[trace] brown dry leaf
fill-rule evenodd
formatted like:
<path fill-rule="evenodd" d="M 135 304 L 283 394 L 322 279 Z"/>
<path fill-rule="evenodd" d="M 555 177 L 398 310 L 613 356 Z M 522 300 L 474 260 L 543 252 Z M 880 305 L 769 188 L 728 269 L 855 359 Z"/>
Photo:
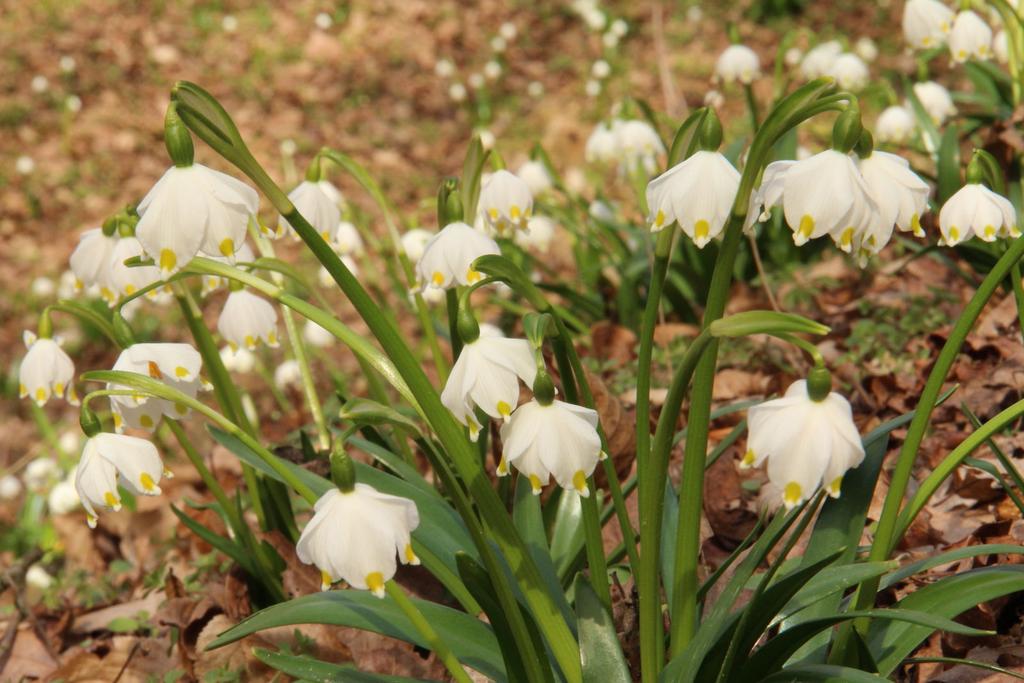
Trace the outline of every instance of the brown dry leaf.
<path fill-rule="evenodd" d="M 590 355 L 603 361 L 610 361 L 617 366 L 623 366 L 634 361 L 636 356 L 637 336 L 632 330 L 608 321 L 601 321 L 591 327 L 592 346 L 590 350 Z"/>
<path fill-rule="evenodd" d="M 26 621 L 19 625 L 12 648 L 10 656 L 2 670 L 4 680 L 16 681 L 46 678 L 56 669 L 57 663 Z M 0 631 L 6 631 L 9 622 L 4 621 L 0 626 Z"/>
<path fill-rule="evenodd" d="M 147 683 L 155 678 L 159 680 L 166 673 L 174 669 L 178 663 L 168 654 L 166 642 L 153 638 L 140 638 L 133 636 L 116 636 L 107 641 L 92 641 L 89 648 L 74 647 L 64 654 L 59 668 L 50 675 L 52 680 L 60 679 L 66 683 L 109 683 L 116 680 L 120 683 Z"/>
<path fill-rule="evenodd" d="M 738 543 L 746 537 L 756 522 L 757 517 L 745 504 L 740 478 L 731 452 L 726 452 L 707 470 L 704 482 L 704 511 L 708 521 L 716 536 L 725 540 L 727 545 Z"/>
<path fill-rule="evenodd" d="M 267 647 L 271 644 L 258 634 L 252 635 L 235 642 L 213 650 L 206 650 L 207 646 L 218 636 L 236 623 L 222 613 L 211 618 L 198 634 L 195 647 L 196 659 L 194 666 L 195 676 L 200 680 L 218 669 L 243 672 L 242 680 L 251 681 L 270 681 L 275 673 L 252 654 L 253 647 Z"/>
<path fill-rule="evenodd" d="M 683 323 L 663 323 L 655 326 L 653 334 L 653 342 L 656 347 L 662 348 L 666 348 L 681 339 L 692 339 L 697 337 L 700 332 L 700 328 L 695 325 Z"/>
<path fill-rule="evenodd" d="M 727 401 L 767 394 L 773 378 L 759 372 L 753 372 L 736 368 L 724 368 L 717 371 L 715 375 L 713 392 L 716 400 Z"/>
<path fill-rule="evenodd" d="M 159 609 L 164 601 L 164 597 L 159 593 L 155 592 L 143 598 L 113 605 L 109 607 L 86 613 L 77 617 L 71 627 L 71 633 L 80 634 L 86 634 L 106 630 L 111 622 L 120 618 L 134 618 L 142 612 L 152 616 L 158 613 Z"/>

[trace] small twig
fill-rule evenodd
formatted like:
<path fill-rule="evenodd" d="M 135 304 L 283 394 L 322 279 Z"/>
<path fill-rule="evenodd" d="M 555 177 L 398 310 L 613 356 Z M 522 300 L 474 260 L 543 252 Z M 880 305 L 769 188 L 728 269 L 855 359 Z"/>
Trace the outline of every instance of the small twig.
<path fill-rule="evenodd" d="M 39 560 L 43 554 L 42 550 L 35 548 L 8 569 L 0 573 L 0 583 L 5 591 L 8 587 L 15 593 L 15 603 L 18 613 L 18 617 L 13 617 L 11 622 L 0 641 L 0 672 L 4 669 L 12 653 L 18 627 L 23 619 L 28 619 L 39 636 L 39 626 L 28 607 L 24 592 L 24 579 L 29 567 Z M 44 636 L 40 635 L 40 640 L 50 655 L 54 654 Z"/>
<path fill-rule="evenodd" d="M 764 267 L 754 235 L 748 235 L 748 239 L 751 247 L 751 252 L 762 287 L 774 311 L 781 312 L 780 308 L 770 285 L 766 271 Z"/>
<path fill-rule="evenodd" d="M 141 640 L 136 640 L 125 661 L 112 683 L 118 683 L 140 646 Z"/>
<path fill-rule="evenodd" d="M 659 75 L 666 111 L 670 117 L 677 119 L 687 115 L 688 109 L 687 101 L 678 94 L 668 63 L 664 32 L 664 10 L 661 0 L 653 0 L 651 4 L 652 16 L 652 27 L 654 48 L 659 70 Z"/>

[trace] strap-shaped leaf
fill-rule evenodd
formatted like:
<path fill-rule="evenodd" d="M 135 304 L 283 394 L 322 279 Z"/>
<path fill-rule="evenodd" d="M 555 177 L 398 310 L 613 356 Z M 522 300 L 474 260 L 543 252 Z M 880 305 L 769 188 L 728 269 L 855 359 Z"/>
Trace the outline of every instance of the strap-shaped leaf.
<path fill-rule="evenodd" d="M 574 587 L 577 618 L 577 628 L 581 652 L 584 683 L 630 683 L 632 680 L 613 621 L 588 581 L 578 574 Z"/>
<path fill-rule="evenodd" d="M 262 648 L 254 648 L 253 653 L 258 659 L 274 669 L 302 681 L 317 683 L 335 683 L 339 681 L 345 681 L 349 683 L 408 683 L 419 680 L 412 678 L 379 674 L 362 671 L 351 664 L 337 664 L 318 660 L 306 655 L 295 655 L 280 651 L 273 651 Z"/>

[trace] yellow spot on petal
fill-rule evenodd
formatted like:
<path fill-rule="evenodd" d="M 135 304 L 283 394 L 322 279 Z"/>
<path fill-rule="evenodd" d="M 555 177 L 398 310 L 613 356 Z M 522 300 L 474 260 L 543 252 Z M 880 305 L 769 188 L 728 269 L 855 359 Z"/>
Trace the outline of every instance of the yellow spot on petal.
<path fill-rule="evenodd" d="M 94 529 L 97 525 L 97 518 L 93 515 L 87 514 L 86 518 L 87 524 L 90 529 Z"/>
<path fill-rule="evenodd" d="M 573 486 L 580 495 L 584 497 L 588 497 L 590 493 L 587 482 L 586 474 L 582 470 L 578 470 L 573 476 Z"/>
<path fill-rule="evenodd" d="M 143 472 L 140 476 L 140 483 L 143 491 L 148 492 L 154 492 L 156 488 L 155 482 L 151 476 L 147 473 Z"/>
<path fill-rule="evenodd" d="M 812 216 L 808 215 L 805 215 L 801 218 L 798 230 L 799 235 L 806 239 L 810 239 L 815 227 L 815 222 Z"/>
<path fill-rule="evenodd" d="M 989 240 L 994 239 L 996 234 L 996 230 L 994 226 L 990 225 L 986 225 L 984 228 L 984 237 Z"/>
<path fill-rule="evenodd" d="M 116 510 L 120 507 L 120 501 L 112 492 L 108 491 L 104 493 L 103 500 L 107 506 Z"/>
<path fill-rule="evenodd" d="M 509 466 L 506 458 L 502 457 L 497 467 L 496 474 L 500 477 L 507 476 L 509 473 Z"/>
<path fill-rule="evenodd" d="M 541 492 L 541 484 L 540 480 L 538 476 L 534 474 L 530 474 L 528 478 L 531 485 L 533 494 L 538 496 Z"/>
<path fill-rule="evenodd" d="M 516 205 L 511 205 L 509 212 L 510 218 L 514 220 L 518 220 L 521 216 L 521 212 L 520 208 Z"/>
<path fill-rule="evenodd" d="M 467 283 L 472 284 L 482 279 L 482 274 L 471 267 L 467 271 Z"/>
<path fill-rule="evenodd" d="M 502 417 L 506 420 L 510 417 L 512 411 L 510 406 L 507 402 L 503 401 L 498 401 L 497 406 L 497 410 Z"/>
<path fill-rule="evenodd" d="M 799 483 L 791 482 L 785 486 L 783 494 L 783 500 L 787 507 L 793 506 L 799 503 L 802 499 L 802 489 Z"/>
<path fill-rule="evenodd" d="M 238 350 L 238 346 L 236 343 L 229 341 L 228 344 L 232 352 L 237 352 Z"/>
<path fill-rule="evenodd" d="M 64 394 L 65 386 L 61 383 L 56 383 L 54 386 L 54 393 L 56 396 L 60 396 Z"/>
<path fill-rule="evenodd" d="M 162 472 L 162 476 L 165 478 L 169 479 L 173 479 L 174 477 L 174 473 L 170 470 L 165 467 Z"/>
<path fill-rule="evenodd" d="M 493 220 L 497 220 L 499 213 L 497 209 L 495 208 L 490 208 L 487 212 L 489 217 Z"/>
<path fill-rule="evenodd" d="M 189 377 L 189 372 L 185 367 L 181 366 L 177 366 L 175 369 L 175 375 L 179 378 L 183 379 Z"/>
<path fill-rule="evenodd" d="M 188 407 L 181 403 L 175 403 L 175 410 L 178 414 L 183 416 L 188 413 Z"/>
<path fill-rule="evenodd" d="M 276 334 L 276 331 L 271 331 L 267 336 L 267 344 L 271 346 L 277 346 L 278 342 Z"/>
<path fill-rule="evenodd" d="M 411 543 L 405 545 L 404 554 L 406 563 L 414 565 L 418 565 L 420 562 L 413 549 Z"/>
<path fill-rule="evenodd" d="M 247 348 L 251 350 L 255 349 L 256 345 L 255 338 L 251 335 L 245 335 L 244 339 L 244 343 Z"/>
<path fill-rule="evenodd" d="M 695 241 L 707 240 L 710 228 L 708 221 L 702 219 L 697 221 L 694 226 L 694 235 Z"/>
<path fill-rule="evenodd" d="M 654 224 L 655 228 L 660 228 L 664 225 L 666 218 L 664 211 L 659 209 L 655 217 Z"/>
<path fill-rule="evenodd" d="M 174 269 L 177 263 L 177 258 L 174 252 L 169 249 L 162 249 L 160 253 L 159 264 L 161 271 L 169 271 Z"/>
<path fill-rule="evenodd" d="M 920 218 L 918 214 L 914 213 L 911 219 L 911 227 L 912 231 L 915 236 L 923 236 L 924 232 L 920 222 Z"/>
<path fill-rule="evenodd" d="M 150 377 L 158 380 L 163 379 L 163 375 L 158 366 L 155 362 L 149 360 L 148 365 L 148 373 Z"/>
<path fill-rule="evenodd" d="M 752 466 L 755 461 L 756 457 L 754 451 L 748 448 L 741 461 L 741 467 L 745 467 L 744 468 Z"/>
<path fill-rule="evenodd" d="M 432 282 L 437 286 L 442 286 L 445 282 L 445 278 L 443 274 L 439 271 L 435 271 L 432 275 Z"/>
<path fill-rule="evenodd" d="M 965 61 L 968 55 L 968 54 L 966 50 L 961 49 L 957 52 L 957 56 L 960 61 Z"/>
<path fill-rule="evenodd" d="M 26 386 L 22 383 L 19 383 L 19 397 L 23 398 L 24 397 L 28 395 L 28 391 Z"/>
<path fill-rule="evenodd" d="M 121 415 L 117 413 L 113 413 L 113 423 L 116 430 L 120 430 L 123 424 L 123 419 Z"/>
<path fill-rule="evenodd" d="M 848 251 L 851 249 L 853 237 L 855 231 L 853 227 L 847 227 L 842 233 L 840 239 L 840 246 L 844 251 Z"/>
<path fill-rule="evenodd" d="M 372 572 L 367 575 L 365 580 L 368 588 L 374 595 L 380 598 L 383 598 L 385 594 L 384 586 L 385 582 L 383 576 L 380 572 Z"/>
<path fill-rule="evenodd" d="M 321 590 L 324 591 L 329 590 L 333 581 L 331 576 L 325 571 L 321 571 Z"/>
<path fill-rule="evenodd" d="M 41 387 L 36 390 L 35 395 L 37 403 L 45 403 L 47 399 L 47 391 Z"/>
<path fill-rule="evenodd" d="M 152 418 L 148 415 L 143 414 L 139 419 L 139 422 L 141 426 L 147 429 L 151 429 L 153 426 L 153 422 Z"/>
<path fill-rule="evenodd" d="M 839 496 L 842 483 L 842 475 L 838 476 L 828 485 L 827 490 L 829 494 L 834 497 L 838 497 Z"/>
<path fill-rule="evenodd" d="M 223 256 L 231 256 L 236 252 L 235 247 L 233 239 L 227 238 L 222 241 L 219 245 L 219 250 Z"/>
<path fill-rule="evenodd" d="M 960 233 L 959 229 L 955 226 L 951 226 L 949 230 L 949 241 L 954 242 L 958 240 Z"/>

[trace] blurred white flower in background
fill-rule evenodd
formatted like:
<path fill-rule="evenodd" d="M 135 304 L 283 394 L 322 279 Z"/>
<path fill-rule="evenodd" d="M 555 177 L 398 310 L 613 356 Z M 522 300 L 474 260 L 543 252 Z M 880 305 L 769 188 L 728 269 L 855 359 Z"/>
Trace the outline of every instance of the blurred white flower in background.
<path fill-rule="evenodd" d="M 504 53 L 507 47 L 507 42 L 505 38 L 499 35 L 493 37 L 490 41 L 490 46 L 492 50 L 496 53 Z"/>
<path fill-rule="evenodd" d="M 40 75 L 35 75 L 30 82 L 30 87 L 33 92 L 39 94 L 45 93 L 49 88 L 49 81 L 46 76 Z"/>
<path fill-rule="evenodd" d="M 789 47 L 784 54 L 784 62 L 786 66 L 795 67 L 799 65 L 804 55 L 803 51 L 797 47 Z"/>
<path fill-rule="evenodd" d="M 799 69 L 806 80 L 812 80 L 829 74 L 833 64 L 843 51 L 842 45 L 836 39 L 820 44 L 809 50 L 804 56 Z"/>
<path fill-rule="evenodd" d="M 290 387 L 295 388 L 301 387 L 302 381 L 301 368 L 296 360 L 292 359 L 283 362 L 274 370 L 274 383 L 278 388 L 283 390 Z"/>
<path fill-rule="evenodd" d="M 400 239 L 401 243 L 401 247 L 408 257 L 414 265 L 421 259 L 426 246 L 435 233 L 422 228 L 414 228 L 404 233 Z"/>
<path fill-rule="evenodd" d="M 332 345 L 336 340 L 333 334 L 318 324 L 311 320 L 307 320 L 303 329 L 303 339 L 308 343 L 317 348 L 323 348 Z"/>
<path fill-rule="evenodd" d="M 465 100 L 467 96 L 467 91 L 465 86 L 461 83 L 455 82 L 450 85 L 448 91 L 449 97 L 456 102 L 461 102 Z"/>
<path fill-rule="evenodd" d="M 870 74 L 867 66 L 863 60 L 854 53 L 845 53 L 840 55 L 834 60 L 829 69 L 828 74 L 835 78 L 837 83 L 840 88 L 853 91 L 859 91 L 867 85 Z"/>
<path fill-rule="evenodd" d="M 252 352 L 260 341 L 273 348 L 278 346 L 276 309 L 269 301 L 244 289 L 229 292 L 217 324 L 217 330 L 232 349 L 245 347 Z"/>
<path fill-rule="evenodd" d="M 76 70 L 77 64 L 75 58 L 69 55 L 62 55 L 59 60 L 59 68 L 62 73 L 68 74 L 72 73 Z"/>
<path fill-rule="evenodd" d="M 962 63 L 971 58 L 982 60 L 988 60 L 992 54 L 992 43 L 993 37 L 992 30 L 978 14 L 970 10 L 964 10 L 957 15 L 948 39 L 950 53 L 954 62 Z"/>
<path fill-rule="evenodd" d="M 536 251 L 540 253 L 547 253 L 555 232 L 556 224 L 551 218 L 544 216 L 534 216 L 529 220 L 527 230 L 515 232 L 514 240 L 520 247 Z"/>
<path fill-rule="evenodd" d="M 530 82 L 527 86 L 527 94 L 531 97 L 538 98 L 544 95 L 544 86 L 542 82 L 534 80 Z"/>
<path fill-rule="evenodd" d="M 26 176 L 32 173 L 35 169 L 36 165 L 34 159 L 27 155 L 19 155 L 15 162 L 15 170 L 21 175 Z"/>
<path fill-rule="evenodd" d="M 878 56 L 878 47 L 870 37 L 864 36 L 857 40 L 854 46 L 854 53 L 866 62 L 873 62 Z"/>
<path fill-rule="evenodd" d="M 56 481 L 61 475 L 61 471 L 55 459 L 50 457 L 42 456 L 31 461 L 26 467 L 23 474 L 23 479 L 26 487 L 33 491 L 40 491 L 48 489 L 52 482 Z"/>
<path fill-rule="evenodd" d="M 78 509 L 81 505 L 79 496 L 76 490 L 74 482 L 74 471 L 69 477 L 57 483 L 51 490 L 47 498 L 47 504 L 51 513 L 55 515 L 61 515 L 68 514 Z"/>
<path fill-rule="evenodd" d="M 452 61 L 446 58 L 440 58 L 435 63 L 434 71 L 436 75 L 442 78 L 449 78 L 455 74 L 455 67 Z"/>
<path fill-rule="evenodd" d="M 552 186 L 552 180 L 544 163 L 540 161 L 532 160 L 527 160 L 517 169 L 516 174 L 519 178 L 525 182 L 532 195 L 537 196 L 549 190 Z"/>
<path fill-rule="evenodd" d="M 709 90 L 705 95 L 703 99 L 703 105 L 709 107 L 717 109 L 721 108 L 725 103 L 725 99 L 721 92 L 717 90 Z"/>
<path fill-rule="evenodd" d="M 935 47 L 944 43 L 953 25 L 954 15 L 952 10 L 938 0 L 908 0 L 905 6 L 902 21 L 902 26 L 905 38 L 911 47 L 919 49 Z"/>
<path fill-rule="evenodd" d="M 585 84 L 585 88 L 584 89 L 587 96 L 592 97 L 596 97 L 600 95 L 602 90 L 601 82 L 595 79 L 588 79 Z"/>
<path fill-rule="evenodd" d="M 1009 56 L 1007 35 L 1005 29 L 1000 29 L 993 39 L 992 46 L 992 50 L 995 57 L 999 62 L 1004 64 L 1008 62 Z"/>
<path fill-rule="evenodd" d="M 599 59 L 592 64 L 591 69 L 591 74 L 593 78 L 602 80 L 608 77 L 611 73 L 611 67 L 607 61 L 603 59 Z"/>
<path fill-rule="evenodd" d="M 490 60 L 484 66 L 483 72 L 485 77 L 489 80 L 494 81 L 500 77 L 502 73 L 502 66 L 498 61 Z"/>
<path fill-rule="evenodd" d="M 485 84 L 485 78 L 483 74 L 478 72 L 474 72 L 468 76 L 467 81 L 470 87 L 476 90 L 482 88 Z"/>
<path fill-rule="evenodd" d="M 499 35 L 507 41 L 513 41 L 517 36 L 518 30 L 515 24 L 507 21 L 501 24 L 499 28 Z"/>
<path fill-rule="evenodd" d="M 222 17 L 221 26 L 224 31 L 228 33 L 234 33 L 238 28 L 238 19 L 233 15 L 227 14 Z"/>
<path fill-rule="evenodd" d="M 12 474 L 7 474 L 0 478 L 0 501 L 7 501 L 12 500 L 21 495 L 23 488 L 21 481 L 18 477 Z"/>
<path fill-rule="evenodd" d="M 936 126 L 941 126 L 951 116 L 955 115 L 957 111 L 949 92 L 945 87 L 934 81 L 926 81 L 914 84 L 913 89 L 915 95 Z"/>
<path fill-rule="evenodd" d="M 321 30 L 325 31 L 331 28 L 333 24 L 333 19 L 327 12 L 319 12 L 314 19 L 315 26 Z"/>
<path fill-rule="evenodd" d="M 899 144 L 905 142 L 910 139 L 916 129 L 916 121 L 913 114 L 908 108 L 898 105 L 893 105 L 885 109 L 878 117 L 874 130 L 876 139 L 880 142 Z"/>
<path fill-rule="evenodd" d="M 759 58 L 753 50 L 745 45 L 734 44 L 729 46 L 721 53 L 716 62 L 714 74 L 714 81 L 728 84 L 738 82 L 748 85 L 761 76 L 761 70 Z"/>
<path fill-rule="evenodd" d="M 35 297 L 42 298 L 50 298 L 56 291 L 56 285 L 51 278 L 44 276 L 38 276 L 31 281 L 30 290 Z"/>
<path fill-rule="evenodd" d="M 257 360 L 255 354 L 243 347 L 233 349 L 229 346 L 223 346 L 220 351 L 220 357 L 225 366 L 230 372 L 247 373 L 252 371 L 255 367 Z"/>

